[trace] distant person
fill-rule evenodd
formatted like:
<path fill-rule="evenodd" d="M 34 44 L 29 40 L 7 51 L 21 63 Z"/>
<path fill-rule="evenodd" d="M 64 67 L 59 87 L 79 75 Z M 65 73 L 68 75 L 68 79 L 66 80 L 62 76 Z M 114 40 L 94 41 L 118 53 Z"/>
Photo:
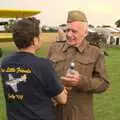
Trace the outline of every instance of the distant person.
<path fill-rule="evenodd" d="M 62 42 L 66 41 L 66 33 L 67 25 L 64 24 L 64 26 L 59 26 L 58 31 L 57 30 L 58 35 L 56 39 L 57 42 Z"/>
<path fill-rule="evenodd" d="M 23 19 L 18 21 L 14 24 L 12 33 L 14 42 L 18 49 L 19 50 L 10 56 L 3 59 L 1 67 L 1 71 L 2 81 L 4 89 L 4 92 L 6 103 L 7 116 L 8 120 L 54 120 L 53 109 L 53 104 L 51 98 L 55 100 L 60 104 L 65 104 L 67 100 L 67 92 L 63 86 L 58 82 L 56 73 L 55 72 L 50 61 L 48 59 L 40 58 L 35 55 L 36 51 L 40 49 L 41 44 L 40 35 L 39 20 L 38 20 L 34 18 L 25 18 Z"/>
<path fill-rule="evenodd" d="M 57 73 L 58 73 L 59 79 L 68 90 L 68 101 L 66 105 L 57 105 L 56 108 L 56 120 L 94 120 L 93 103 L 93 97 L 95 93 L 101 93 L 106 91 L 109 86 L 108 78 L 105 63 L 105 57 L 104 55 L 98 47 L 89 44 L 87 40 L 86 41 L 86 37 L 88 33 L 88 24 L 87 19 L 84 13 L 80 11 L 73 10 L 68 12 L 67 23 L 66 38 L 67 38 L 65 42 L 56 42 L 52 44 L 49 50 L 48 56 L 49 58 L 53 63 L 53 65 Z"/>
<path fill-rule="evenodd" d="M 2 57 L 3 53 L 2 54 L 2 49 L 0 47 L 0 57 Z"/>
<path fill-rule="evenodd" d="M 115 40 L 113 36 L 111 36 L 110 39 L 110 45 L 114 45 L 112 44 L 115 43 Z"/>

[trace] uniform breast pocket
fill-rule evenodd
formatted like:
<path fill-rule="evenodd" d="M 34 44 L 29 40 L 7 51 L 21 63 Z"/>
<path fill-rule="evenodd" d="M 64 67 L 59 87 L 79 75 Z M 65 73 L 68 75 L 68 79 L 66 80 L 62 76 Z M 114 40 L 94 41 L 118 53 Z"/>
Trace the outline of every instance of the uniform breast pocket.
<path fill-rule="evenodd" d="M 63 75 L 65 66 L 65 57 L 63 56 L 58 56 L 60 55 L 56 56 L 53 56 L 49 59 L 52 61 L 53 65 L 53 66 L 55 70 L 58 74 L 59 75 Z"/>
<path fill-rule="evenodd" d="M 88 57 L 76 57 L 76 68 L 80 73 L 88 76 L 92 76 L 93 71 L 94 67 L 95 60 L 92 59 Z"/>

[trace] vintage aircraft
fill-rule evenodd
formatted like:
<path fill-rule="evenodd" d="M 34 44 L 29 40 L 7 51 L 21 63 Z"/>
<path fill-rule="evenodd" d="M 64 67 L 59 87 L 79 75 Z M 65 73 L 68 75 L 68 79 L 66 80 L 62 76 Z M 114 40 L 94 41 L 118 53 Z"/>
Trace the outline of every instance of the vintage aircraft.
<path fill-rule="evenodd" d="M 10 80 L 6 82 L 6 85 L 10 86 L 14 91 L 15 92 L 17 92 L 17 84 L 19 84 L 21 82 L 26 82 L 27 76 L 26 78 L 26 74 L 25 74 L 19 78 L 15 78 L 11 75 L 13 74 L 8 74 L 8 79 Z"/>
<path fill-rule="evenodd" d="M 16 18 L 16 20 L 19 18 L 29 17 L 40 13 L 40 11 L 36 10 L 22 10 L 8 9 L 0 9 L 0 18 L 10 18 L 11 19 Z M 9 32 L 0 32 L 0 42 L 7 42 L 12 41 L 12 34 Z"/>

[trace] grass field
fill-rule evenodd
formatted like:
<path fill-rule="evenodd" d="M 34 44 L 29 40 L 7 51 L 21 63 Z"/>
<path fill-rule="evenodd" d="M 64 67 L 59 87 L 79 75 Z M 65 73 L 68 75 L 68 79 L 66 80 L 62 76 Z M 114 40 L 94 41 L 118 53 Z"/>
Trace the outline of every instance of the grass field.
<path fill-rule="evenodd" d="M 106 57 L 107 68 L 111 85 L 107 92 L 102 94 L 96 94 L 94 98 L 96 120 L 120 120 L 120 113 L 119 115 L 120 107 L 120 103 L 119 105 L 120 99 L 120 65 L 120 57 L 119 52 L 120 54 L 120 48 L 109 48 L 108 51 L 109 55 L 110 56 Z M 56 34 L 44 34 L 43 38 L 41 39 L 44 41 L 42 46 L 40 50 L 37 54 L 39 55 L 37 56 L 44 56 L 44 58 L 47 54 L 49 43 L 55 40 Z M 0 120 L 6 120 L 5 104 L 3 95 L 3 91 L 1 83 L 1 79 L 0 81 Z M 15 47 L 12 43 L 7 43 L 1 44 L 0 42 L 0 47 L 2 47 L 4 52 L 4 56 L 11 54 L 16 48 Z M 45 39 L 47 40 L 44 40 Z"/>

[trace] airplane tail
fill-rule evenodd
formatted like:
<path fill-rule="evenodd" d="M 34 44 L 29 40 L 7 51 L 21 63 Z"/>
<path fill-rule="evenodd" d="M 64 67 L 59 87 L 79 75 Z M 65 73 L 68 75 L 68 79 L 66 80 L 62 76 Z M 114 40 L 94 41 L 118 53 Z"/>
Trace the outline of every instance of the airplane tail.
<path fill-rule="evenodd" d="M 21 79 L 24 81 L 26 81 L 27 77 L 25 73 L 22 77 L 21 75 Z"/>

